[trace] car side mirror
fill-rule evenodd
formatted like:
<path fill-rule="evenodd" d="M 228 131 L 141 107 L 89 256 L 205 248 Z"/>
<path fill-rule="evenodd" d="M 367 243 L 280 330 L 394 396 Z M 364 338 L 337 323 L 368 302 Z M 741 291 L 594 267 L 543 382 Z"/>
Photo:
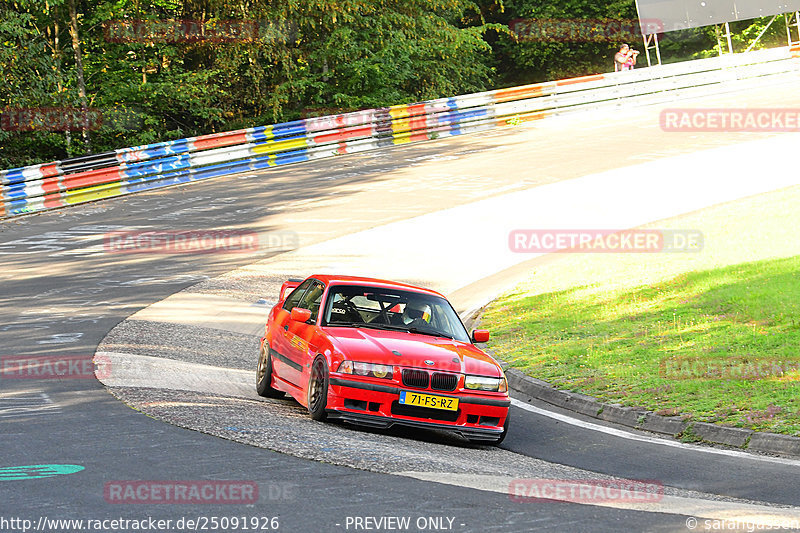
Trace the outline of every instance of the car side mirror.
<path fill-rule="evenodd" d="M 310 319 L 312 314 L 310 310 L 297 307 L 293 307 L 291 311 L 291 320 L 305 323 Z"/>
<path fill-rule="evenodd" d="M 473 343 L 484 343 L 488 341 L 490 336 L 490 331 L 486 330 L 477 329 L 472 331 L 472 339 Z"/>

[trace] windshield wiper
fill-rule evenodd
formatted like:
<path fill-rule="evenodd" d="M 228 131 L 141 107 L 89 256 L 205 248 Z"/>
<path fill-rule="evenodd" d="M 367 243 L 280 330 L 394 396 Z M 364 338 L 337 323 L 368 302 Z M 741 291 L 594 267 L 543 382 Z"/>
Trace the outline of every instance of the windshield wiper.
<path fill-rule="evenodd" d="M 428 335 L 447 338 L 452 340 L 455 337 L 438 331 L 421 329 L 416 327 L 407 327 L 406 330 L 413 333 Z"/>
<path fill-rule="evenodd" d="M 406 327 L 397 326 L 393 325 L 372 323 L 360 322 L 338 322 L 334 323 L 329 323 L 328 326 L 331 327 L 347 327 L 364 328 L 384 330 L 409 331 Z"/>

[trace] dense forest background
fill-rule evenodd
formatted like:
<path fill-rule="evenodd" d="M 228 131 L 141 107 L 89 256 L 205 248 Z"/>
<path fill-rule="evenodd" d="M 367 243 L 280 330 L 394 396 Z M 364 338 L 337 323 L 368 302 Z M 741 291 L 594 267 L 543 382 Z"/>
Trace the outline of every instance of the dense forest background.
<path fill-rule="evenodd" d="M 365 108 L 383 106 L 613 70 L 611 57 L 619 45 L 619 39 L 531 39 L 511 32 L 508 24 L 517 19 L 555 20 L 632 21 L 638 18 L 633 0 L 178 0 L 0 0 L 0 168 L 8 168 L 129 146 Z M 717 41 L 712 27 L 664 34 L 661 49 L 665 63 L 714 55 Z M 769 22 L 769 18 L 732 24 L 735 51 L 742 52 Z M 47 125 L 24 128 L 26 110 L 51 108 L 62 115 L 60 122 L 51 116 Z M 786 32 L 780 19 L 763 36 L 758 48 L 786 45 Z M 174 24 L 159 28 L 163 21 L 186 21 L 177 35 Z M 635 48 L 643 49 L 640 39 L 628 39 Z"/>

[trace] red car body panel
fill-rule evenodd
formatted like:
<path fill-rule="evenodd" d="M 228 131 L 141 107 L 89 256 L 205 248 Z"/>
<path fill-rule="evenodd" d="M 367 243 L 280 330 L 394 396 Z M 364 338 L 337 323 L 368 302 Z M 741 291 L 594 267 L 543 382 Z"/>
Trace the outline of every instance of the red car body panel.
<path fill-rule="evenodd" d="M 465 375 L 506 379 L 497 361 L 469 342 L 405 331 L 391 331 L 300 322 L 291 319 L 290 311 L 282 308 L 284 301 L 301 282 L 293 280 L 282 286 L 280 300 L 270 312 L 262 341 L 267 343 L 272 362 L 271 387 L 289 394 L 306 407 L 312 361 L 319 356 L 324 358 L 330 373 L 326 408 L 329 417 L 338 418 L 351 423 L 385 428 L 395 424 L 451 430 L 473 440 L 495 441 L 505 430 L 510 403 L 508 393 L 502 392 L 469 390 L 464 388 Z M 383 280 L 345 276 L 316 275 L 309 278 L 324 284 L 325 288 L 321 301 L 319 323 L 331 288 L 340 285 L 395 289 L 444 297 L 436 292 L 410 285 Z M 402 390 L 459 399 L 457 412 L 422 408 L 410 408 L 397 402 Z M 457 375 L 457 384 L 454 390 L 432 389 L 430 383 L 424 388 L 407 386 L 401 377 L 404 369 L 428 372 L 429 381 L 435 372 L 451 380 Z M 339 366 L 345 360 L 392 366 L 392 379 L 339 373 Z"/>

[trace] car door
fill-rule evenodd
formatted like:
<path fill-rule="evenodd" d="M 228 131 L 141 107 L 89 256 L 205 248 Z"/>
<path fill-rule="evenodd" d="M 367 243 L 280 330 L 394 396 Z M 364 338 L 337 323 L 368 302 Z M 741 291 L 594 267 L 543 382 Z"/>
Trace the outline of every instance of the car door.
<path fill-rule="evenodd" d="M 294 349 L 290 341 L 296 336 L 293 330 L 291 335 L 289 331 L 295 321 L 291 320 L 290 315 L 291 309 L 295 307 L 301 307 L 300 301 L 315 280 L 309 279 L 300 284 L 287 298 L 282 306 L 277 312 L 274 319 L 274 327 L 271 345 L 273 366 L 277 376 L 286 381 L 299 387 L 301 383 L 302 369 L 302 364 L 296 360 L 298 356 L 292 353 Z"/>
<path fill-rule="evenodd" d="M 315 280 L 309 287 L 302 298 L 298 306 L 311 311 L 311 316 L 307 323 L 292 321 L 287 332 L 291 335 L 290 342 L 294 348 L 293 357 L 302 367 L 301 381 L 306 387 L 311 365 L 317 352 L 317 326 L 322 298 L 325 291 L 325 285 L 321 282 Z"/>

